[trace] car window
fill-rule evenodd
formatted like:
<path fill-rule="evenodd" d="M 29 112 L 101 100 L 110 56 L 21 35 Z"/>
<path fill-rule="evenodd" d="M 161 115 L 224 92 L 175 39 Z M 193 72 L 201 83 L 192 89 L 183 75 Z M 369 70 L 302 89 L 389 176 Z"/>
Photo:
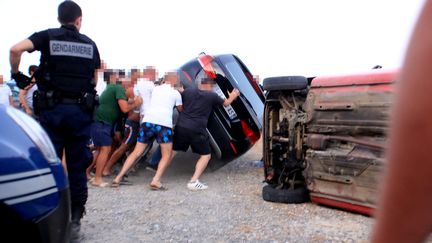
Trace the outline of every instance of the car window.
<path fill-rule="evenodd" d="M 252 106 L 258 117 L 260 119 L 262 118 L 264 109 L 264 105 L 257 93 L 252 86 L 241 67 L 239 63 L 231 56 L 222 56 L 220 59 L 225 66 L 227 71 L 234 80 L 238 86 L 238 88 L 244 97 L 249 101 L 248 103 Z"/>

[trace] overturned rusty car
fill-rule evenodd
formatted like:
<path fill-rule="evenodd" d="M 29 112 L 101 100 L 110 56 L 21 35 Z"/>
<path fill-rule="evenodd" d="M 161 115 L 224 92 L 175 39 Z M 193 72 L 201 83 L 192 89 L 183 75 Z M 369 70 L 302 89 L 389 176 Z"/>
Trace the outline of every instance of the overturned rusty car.
<path fill-rule="evenodd" d="M 291 203 L 300 203 L 308 201 L 369 215 L 373 214 L 384 165 L 384 156 L 389 117 L 396 77 L 396 71 L 373 70 L 367 73 L 360 74 L 309 78 L 298 76 L 274 77 L 265 79 L 263 85 L 267 92 L 265 106 L 263 132 L 263 155 L 265 180 L 267 184 L 263 189 L 263 199 L 269 201 Z"/>

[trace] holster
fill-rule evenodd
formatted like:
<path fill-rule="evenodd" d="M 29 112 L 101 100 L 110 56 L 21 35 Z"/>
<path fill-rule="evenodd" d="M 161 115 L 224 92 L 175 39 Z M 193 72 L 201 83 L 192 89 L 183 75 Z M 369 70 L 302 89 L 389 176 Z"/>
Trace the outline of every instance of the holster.
<path fill-rule="evenodd" d="M 35 115 L 39 115 L 41 111 L 53 109 L 55 106 L 57 102 L 56 101 L 55 92 L 53 91 L 46 91 L 36 90 L 33 94 L 33 105 L 34 113 Z"/>
<path fill-rule="evenodd" d="M 95 92 L 91 93 L 85 93 L 82 98 L 81 101 L 81 107 L 84 111 L 90 113 L 88 114 L 93 114 L 99 104 L 99 98 Z"/>

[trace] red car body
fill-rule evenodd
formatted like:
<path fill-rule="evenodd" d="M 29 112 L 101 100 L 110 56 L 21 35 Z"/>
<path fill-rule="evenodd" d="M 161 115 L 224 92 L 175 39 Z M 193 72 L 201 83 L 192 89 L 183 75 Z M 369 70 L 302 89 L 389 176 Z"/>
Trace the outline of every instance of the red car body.
<path fill-rule="evenodd" d="M 389 119 L 397 72 L 391 71 L 374 70 L 366 73 L 347 75 L 331 76 L 310 78 L 306 88 L 302 89 L 291 89 L 289 85 L 284 87 L 279 81 L 280 89 L 272 87 L 267 94 L 264 116 L 264 167 L 266 181 L 275 189 L 280 190 L 274 193 L 291 193 L 294 184 L 302 183 L 306 187 L 312 202 L 369 215 L 373 214 L 385 164 L 384 158 Z"/>

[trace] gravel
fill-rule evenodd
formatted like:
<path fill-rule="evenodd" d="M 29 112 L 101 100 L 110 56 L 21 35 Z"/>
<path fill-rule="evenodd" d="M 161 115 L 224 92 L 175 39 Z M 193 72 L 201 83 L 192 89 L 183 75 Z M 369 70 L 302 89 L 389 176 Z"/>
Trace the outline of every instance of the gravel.
<path fill-rule="evenodd" d="M 200 180 L 209 186 L 208 191 L 192 192 L 186 188 L 186 184 L 192 174 L 197 156 L 190 153 L 181 154 L 176 157 L 163 178 L 164 185 L 170 189 L 166 191 L 150 191 L 148 186 L 154 173 L 141 168 L 128 179 L 134 184 L 117 188 L 99 188 L 89 187 L 89 197 L 87 205 L 87 213 L 82 220 L 82 231 L 85 242 L 249 242 L 367 242 L 374 220 L 371 218 L 309 203 L 295 205 L 265 202 L 261 197 L 263 170 L 257 162 L 262 156 L 262 148 L 259 142 L 255 147 L 243 156 L 214 172 L 206 171 Z"/>

